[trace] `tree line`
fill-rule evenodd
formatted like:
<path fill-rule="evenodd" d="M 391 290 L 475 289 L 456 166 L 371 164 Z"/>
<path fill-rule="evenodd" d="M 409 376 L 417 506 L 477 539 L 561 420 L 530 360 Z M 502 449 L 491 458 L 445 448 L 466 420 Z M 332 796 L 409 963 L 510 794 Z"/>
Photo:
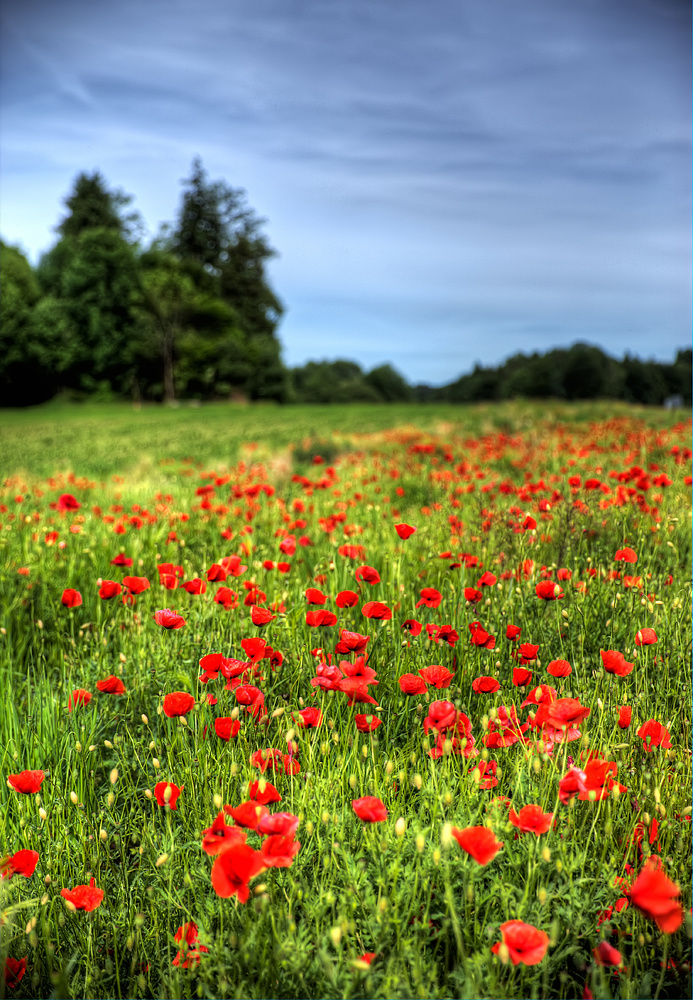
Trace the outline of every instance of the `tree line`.
<path fill-rule="evenodd" d="M 264 223 L 247 204 L 244 191 L 210 179 L 197 158 L 186 181 L 176 221 L 144 245 L 140 218 L 127 210 L 132 198 L 109 188 L 100 173 L 80 174 L 65 201 L 66 214 L 57 227 L 57 241 L 34 268 L 20 250 L 0 241 L 0 406 L 20 406 L 42 402 L 60 394 L 68 399 L 129 398 L 136 402 L 228 398 L 290 402 L 470 402 L 521 397 L 577 399 L 603 397 L 656 405 L 675 395 L 691 403 L 691 350 L 679 351 L 672 365 L 627 357 L 619 362 L 592 345 L 580 344 L 542 354 L 519 354 L 497 367 L 480 367 L 442 388 L 410 384 L 389 364 L 365 372 L 353 360 L 313 361 L 292 370 L 283 365 L 277 330 L 284 308 L 268 281 L 266 264 L 275 254 L 262 229 Z"/>

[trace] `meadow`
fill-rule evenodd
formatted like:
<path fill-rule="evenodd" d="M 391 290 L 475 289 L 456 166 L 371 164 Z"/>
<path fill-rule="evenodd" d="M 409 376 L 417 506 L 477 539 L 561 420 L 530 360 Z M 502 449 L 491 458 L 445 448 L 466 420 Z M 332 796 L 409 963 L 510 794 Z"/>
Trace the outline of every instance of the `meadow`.
<path fill-rule="evenodd" d="M 185 407 L 55 406 L 0 413 L 0 760 L 0 997 L 74 998 L 673 998 L 691 995 L 691 445 L 688 414 L 614 404 L 513 404 L 480 406 Z"/>

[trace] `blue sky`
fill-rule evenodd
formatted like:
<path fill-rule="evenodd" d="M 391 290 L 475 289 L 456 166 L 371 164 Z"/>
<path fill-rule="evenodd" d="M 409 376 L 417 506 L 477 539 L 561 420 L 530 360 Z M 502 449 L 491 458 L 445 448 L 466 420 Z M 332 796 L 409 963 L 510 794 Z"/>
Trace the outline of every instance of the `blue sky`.
<path fill-rule="evenodd" d="M 666 360 L 690 341 L 690 8 L 680 0 L 51 0 L 4 0 L 1 16 L 0 233 L 35 259 L 54 242 L 62 204 L 78 171 L 100 170 L 110 185 L 132 194 L 151 236 L 178 212 L 181 184 L 198 154 L 212 177 L 244 189 L 280 256 L 271 265 L 271 280 L 287 310 L 279 330 L 287 364 L 346 356 L 368 367 L 391 361 L 411 382 L 447 383 L 476 363 L 493 364 L 518 351 L 543 350 L 582 338 L 620 357 L 626 352 Z"/>

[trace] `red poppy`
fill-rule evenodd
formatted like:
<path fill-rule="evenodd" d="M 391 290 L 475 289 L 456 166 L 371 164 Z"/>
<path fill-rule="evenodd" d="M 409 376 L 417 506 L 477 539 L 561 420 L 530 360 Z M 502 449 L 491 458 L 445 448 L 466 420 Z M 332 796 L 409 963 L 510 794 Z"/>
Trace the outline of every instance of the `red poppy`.
<path fill-rule="evenodd" d="M 531 832 L 538 836 L 546 832 L 550 829 L 553 819 L 553 813 L 544 813 L 540 805 L 531 804 L 522 807 L 518 813 L 511 808 L 509 811 L 509 819 L 512 825 L 516 826 L 521 832 Z"/>
<path fill-rule="evenodd" d="M 95 886 L 95 880 L 92 876 L 88 885 L 81 885 L 75 886 L 73 890 L 61 889 L 61 896 L 69 902 L 77 909 L 81 909 L 87 912 L 93 911 L 99 907 L 104 897 L 104 890 L 100 889 Z"/>
<path fill-rule="evenodd" d="M 154 795 L 158 805 L 162 807 L 167 806 L 172 810 L 177 811 L 177 800 L 184 786 L 178 787 L 173 783 L 161 781 L 156 784 L 154 788 Z"/>
<path fill-rule="evenodd" d="M 470 641 L 472 645 L 481 646 L 488 649 L 495 649 L 496 639 L 482 627 L 480 622 L 473 622 L 468 625 L 471 634 Z"/>
<path fill-rule="evenodd" d="M 431 728 L 441 733 L 455 726 L 457 719 L 457 710 L 454 704 L 448 701 L 441 700 L 430 703 L 429 708 L 428 715 L 423 722 L 424 733 L 427 734 Z"/>
<path fill-rule="evenodd" d="M 4 977 L 6 985 L 12 989 L 16 988 L 22 979 L 26 971 L 27 963 L 27 958 L 15 959 L 8 956 L 5 961 Z"/>
<path fill-rule="evenodd" d="M 614 650 L 602 651 L 600 653 L 604 668 L 607 673 L 613 674 L 622 677 L 629 675 L 633 669 L 634 663 L 626 661 L 622 653 Z"/>
<path fill-rule="evenodd" d="M 120 695 L 126 692 L 125 686 L 122 680 L 114 675 L 110 675 L 108 678 L 96 682 L 96 686 L 99 691 L 104 693 Z"/>
<path fill-rule="evenodd" d="M 260 660 L 264 658 L 267 643 L 264 638 L 256 637 L 243 639 L 240 645 L 252 663 L 256 663 Z"/>
<path fill-rule="evenodd" d="M 214 597 L 214 602 L 223 606 L 226 610 L 234 608 L 238 606 L 238 594 L 229 588 L 227 587 L 219 587 Z"/>
<path fill-rule="evenodd" d="M 183 692 L 173 692 L 165 696 L 163 700 L 163 710 L 165 715 L 170 718 L 184 716 L 192 710 L 195 703 L 195 699 L 191 694 Z"/>
<path fill-rule="evenodd" d="M 258 767 L 262 774 L 269 769 L 273 771 L 281 770 L 282 751 L 275 748 L 269 748 L 265 749 L 260 749 L 252 753 L 250 759 L 251 766 Z"/>
<path fill-rule="evenodd" d="M 641 726 L 637 734 L 643 741 L 645 751 L 650 752 L 656 747 L 660 746 L 666 749 L 671 748 L 670 734 L 666 727 L 654 719 L 650 719 Z"/>
<path fill-rule="evenodd" d="M 560 581 L 569 581 L 572 577 L 572 570 L 565 568 L 559 568 L 557 572 L 557 579 Z"/>
<path fill-rule="evenodd" d="M 578 768 L 572 767 L 559 782 L 559 799 L 561 803 L 565 805 L 576 795 L 586 792 L 587 788 L 587 778 L 586 773 Z"/>
<path fill-rule="evenodd" d="M 160 580 L 160 584 L 164 586 L 167 590 L 173 590 L 177 588 L 178 584 L 178 579 L 175 575 L 171 574 L 164 573 L 160 573 L 159 578 Z"/>
<path fill-rule="evenodd" d="M 402 692 L 407 695 L 411 696 L 425 693 L 427 689 L 427 685 L 423 677 L 408 673 L 399 678 L 399 685 Z"/>
<path fill-rule="evenodd" d="M 382 724 L 382 720 L 376 716 L 364 714 L 355 714 L 355 723 L 358 730 L 364 733 L 371 732 L 378 728 Z"/>
<path fill-rule="evenodd" d="M 565 698 L 551 702 L 546 705 L 546 721 L 557 729 L 576 727 L 591 713 L 590 708 L 581 705 L 578 699 L 571 699 Z"/>
<path fill-rule="evenodd" d="M 359 581 L 363 581 L 371 585 L 377 585 L 381 580 L 380 573 L 373 567 L 364 565 L 357 568 L 355 572 L 355 578 Z"/>
<path fill-rule="evenodd" d="M 514 656 L 519 655 L 521 664 L 531 663 L 536 659 L 539 649 L 539 645 L 525 642 L 518 646 L 517 652 L 512 654 Z"/>
<path fill-rule="evenodd" d="M 572 667 L 567 660 L 558 659 L 550 662 L 547 667 L 547 672 L 552 676 L 558 678 L 563 678 L 569 676 L 572 672 Z"/>
<path fill-rule="evenodd" d="M 424 606 L 433 609 L 438 608 L 442 600 L 442 594 L 437 589 L 430 587 L 421 589 L 420 599 L 415 606 L 418 607 Z"/>
<path fill-rule="evenodd" d="M 253 781 L 249 783 L 248 790 L 248 794 L 250 799 L 257 802 L 262 805 L 268 805 L 275 802 L 281 802 L 282 796 L 274 785 L 262 779 L 262 791 L 260 781 Z"/>
<path fill-rule="evenodd" d="M 593 949 L 593 955 L 597 965 L 609 967 L 622 965 L 623 961 L 621 953 L 606 941 L 601 941 L 599 945 Z"/>
<path fill-rule="evenodd" d="M 246 842 L 246 832 L 237 826 L 226 825 L 223 810 L 217 816 L 212 826 L 202 832 L 202 847 L 206 854 L 213 856 L 232 843 L 237 842 Z"/>
<path fill-rule="evenodd" d="M 348 608 L 357 605 L 360 599 L 358 594 L 349 590 L 345 590 L 338 593 L 335 602 L 338 608 Z"/>
<path fill-rule="evenodd" d="M 123 553 L 119 553 L 115 558 L 111 560 L 111 565 L 121 567 L 130 568 L 133 564 L 133 559 L 125 556 Z"/>
<path fill-rule="evenodd" d="M 392 610 L 384 603 L 376 601 L 372 601 L 364 604 L 361 610 L 363 615 L 370 619 L 380 620 L 384 621 L 392 619 Z"/>
<path fill-rule="evenodd" d="M 185 619 L 175 611 L 168 609 L 165 609 L 155 612 L 154 619 L 156 623 L 168 630 L 176 630 L 182 628 L 186 623 Z"/>
<path fill-rule="evenodd" d="M 619 709 L 618 724 L 619 728 L 624 729 L 629 728 L 632 716 L 632 706 L 621 706 Z"/>
<path fill-rule="evenodd" d="M 680 927 L 683 921 L 683 910 L 677 899 L 680 895 L 680 888 L 668 878 L 662 869 L 661 861 L 655 856 L 650 856 L 629 891 L 631 902 L 650 919 L 654 920 L 661 931 L 665 933 L 672 933 Z"/>
<path fill-rule="evenodd" d="M 466 587 L 464 591 L 464 596 L 466 601 L 473 604 L 477 603 L 483 599 L 483 591 L 470 587 Z"/>
<path fill-rule="evenodd" d="M 82 596 L 80 592 L 72 588 L 64 589 L 61 599 L 62 605 L 69 608 L 73 608 L 81 606 L 83 602 Z"/>
<path fill-rule="evenodd" d="M 264 816 L 258 825 L 257 831 L 261 836 L 274 835 L 280 835 L 293 838 L 299 826 L 299 817 L 287 812 L 279 812 L 271 815 Z"/>
<path fill-rule="evenodd" d="M 636 633 L 635 644 L 637 646 L 649 645 L 657 643 L 658 639 L 655 630 L 651 628 L 643 628 Z"/>
<path fill-rule="evenodd" d="M 195 968 L 200 962 L 200 953 L 208 953 L 209 949 L 203 945 L 198 945 L 198 928 L 195 922 L 188 922 L 179 927 L 174 936 L 176 943 L 182 946 L 177 953 L 172 962 L 173 966 L 185 968 Z"/>
<path fill-rule="evenodd" d="M 74 689 L 68 700 L 68 712 L 71 713 L 73 708 L 89 704 L 92 698 L 92 693 L 85 689 Z"/>
<path fill-rule="evenodd" d="M 388 812 L 381 800 L 374 796 L 366 796 L 352 801 L 352 806 L 358 818 L 365 822 L 371 823 L 384 821 L 388 817 Z"/>
<path fill-rule="evenodd" d="M 521 627 L 511 624 L 509 624 L 506 629 L 506 636 L 509 640 L 513 641 L 518 638 L 521 633 Z"/>
<path fill-rule="evenodd" d="M 288 556 L 294 556 L 296 549 L 296 540 L 294 535 L 289 535 L 280 542 L 279 548 L 282 553 Z"/>
<path fill-rule="evenodd" d="M 579 798 L 583 801 L 599 801 L 608 797 L 615 785 L 621 793 L 627 790 L 625 786 L 620 785 L 615 779 L 618 771 L 618 765 L 612 761 L 606 761 L 597 754 L 591 755 L 585 764 L 584 771 L 585 787 L 579 791 Z"/>
<path fill-rule="evenodd" d="M 479 865 L 487 865 L 503 847 L 503 842 L 498 841 L 493 831 L 486 826 L 473 826 L 462 829 L 452 827 L 452 834 L 457 841 L 461 849 L 471 856 Z"/>
<path fill-rule="evenodd" d="M 300 728 L 317 728 L 322 722 L 323 716 L 321 710 L 314 707 L 299 710 L 298 717 L 295 721 Z"/>
<path fill-rule="evenodd" d="M 277 867 L 290 867 L 301 846 L 300 842 L 293 840 L 293 835 L 289 836 L 280 834 L 268 835 L 266 840 L 262 843 L 261 854 L 266 868 Z"/>
<path fill-rule="evenodd" d="M 209 582 L 223 582 L 229 574 L 227 570 L 218 563 L 213 563 L 207 571 L 206 577 Z"/>
<path fill-rule="evenodd" d="M 340 639 L 335 648 L 335 652 L 341 654 L 347 654 L 352 652 L 358 655 L 364 653 L 367 645 L 370 640 L 370 636 L 365 636 L 358 633 L 346 630 L 342 630 Z"/>
<path fill-rule="evenodd" d="M 277 618 L 268 609 L 260 608 L 254 605 L 251 609 L 251 620 L 253 625 L 258 626 L 264 626 Z"/>
<path fill-rule="evenodd" d="M 206 593 L 206 582 L 199 578 L 193 578 L 192 580 L 184 582 L 182 585 L 183 589 L 191 595 L 200 595 Z"/>
<path fill-rule="evenodd" d="M 62 494 L 59 498 L 57 504 L 57 509 L 60 511 L 72 511 L 80 509 L 81 505 L 72 494 Z"/>
<path fill-rule="evenodd" d="M 615 561 L 623 561 L 629 563 L 636 563 L 638 558 L 636 553 L 631 547 L 626 547 L 616 551 L 614 558 Z"/>
<path fill-rule="evenodd" d="M 232 817 L 237 825 L 248 829 L 255 830 L 262 817 L 269 814 L 269 810 L 267 806 L 261 803 L 257 799 L 244 802 L 236 807 L 224 806 L 224 812 Z"/>
<path fill-rule="evenodd" d="M 319 590 L 315 588 L 308 588 L 305 592 L 306 602 L 312 605 L 324 605 L 329 600 L 328 596 L 323 593 Z"/>
<path fill-rule="evenodd" d="M 322 610 L 318 611 L 306 612 L 306 624 L 310 627 L 333 627 L 337 622 L 337 616 L 333 613 L 327 610 Z"/>
<path fill-rule="evenodd" d="M 36 866 L 39 859 L 38 851 L 25 849 L 17 852 L 13 855 L 0 860 L 0 878 L 5 879 L 10 879 L 16 874 L 29 878 L 33 875 Z"/>
<path fill-rule="evenodd" d="M 552 581 L 548 580 L 545 580 L 536 585 L 535 590 L 536 595 L 541 599 L 551 601 L 563 598 L 564 594 L 562 588 Z"/>
<path fill-rule="evenodd" d="M 107 580 L 103 580 L 98 592 L 99 597 L 104 600 L 109 600 L 121 593 L 122 589 L 121 584 L 114 581 Z"/>
<path fill-rule="evenodd" d="M 227 742 L 232 738 L 238 735 L 241 727 L 240 721 L 227 717 L 220 717 L 214 720 L 214 728 L 216 733 L 219 738 Z"/>
<path fill-rule="evenodd" d="M 490 586 L 488 587 L 494 586 L 497 582 L 497 576 L 489 571 L 485 571 L 477 582 L 477 587 Z"/>
<path fill-rule="evenodd" d="M 421 632 L 423 627 L 421 623 L 414 619 L 407 619 L 402 623 L 401 628 L 405 629 L 414 637 L 418 636 Z"/>
<path fill-rule="evenodd" d="M 451 671 L 439 664 L 434 664 L 427 667 L 419 669 L 419 673 L 426 683 L 438 689 L 448 688 L 454 675 Z"/>
<path fill-rule="evenodd" d="M 42 770 L 27 770 L 16 774 L 10 774 L 7 780 L 8 784 L 18 792 L 24 794 L 32 794 L 40 791 L 41 784 L 46 776 Z"/>
<path fill-rule="evenodd" d="M 260 852 L 252 849 L 249 845 L 239 842 L 233 842 L 220 853 L 213 865 L 211 873 L 211 883 L 217 895 L 226 898 L 236 895 L 241 904 L 247 902 L 249 895 L 249 882 L 264 870 L 265 864 Z"/>
<path fill-rule="evenodd" d="M 413 526 L 409 525 L 405 523 L 399 523 L 394 526 L 397 533 L 401 540 L 405 540 L 407 539 L 416 532 L 417 528 Z"/>
<path fill-rule="evenodd" d="M 496 678 L 489 676 L 481 676 L 472 681 L 472 688 L 475 693 L 494 693 L 500 689 L 500 683 Z"/>
<path fill-rule="evenodd" d="M 525 667 L 521 667 L 517 668 L 513 668 L 512 679 L 513 685 L 521 687 L 529 685 L 531 682 L 533 674 L 530 670 Z"/>
<path fill-rule="evenodd" d="M 138 595 L 150 588 L 150 582 L 147 577 L 127 576 L 123 579 L 123 586 L 128 589 L 131 594 Z"/>
<path fill-rule="evenodd" d="M 507 955 L 515 966 L 519 964 L 530 966 L 538 964 L 542 961 L 549 945 L 549 937 L 547 933 L 531 925 L 518 920 L 511 920 L 500 925 L 502 943 L 507 950 Z M 500 955 L 502 961 L 508 962 L 501 949 L 501 943 L 497 943 L 491 949 L 492 953 Z"/>

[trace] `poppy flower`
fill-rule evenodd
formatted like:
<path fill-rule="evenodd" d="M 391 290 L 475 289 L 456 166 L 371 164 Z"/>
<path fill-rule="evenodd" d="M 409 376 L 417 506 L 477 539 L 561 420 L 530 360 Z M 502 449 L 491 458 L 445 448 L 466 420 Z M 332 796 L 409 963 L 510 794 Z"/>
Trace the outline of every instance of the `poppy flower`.
<path fill-rule="evenodd" d="M 114 581 L 107 580 L 103 580 L 98 592 L 99 597 L 103 600 L 109 600 L 121 593 L 122 589 L 122 585 Z"/>
<path fill-rule="evenodd" d="M 506 631 L 506 636 L 509 640 L 513 641 L 517 639 L 521 633 L 521 627 L 517 626 L 513 624 L 508 624 Z"/>
<path fill-rule="evenodd" d="M 5 961 L 4 977 L 6 985 L 10 988 L 14 989 L 18 986 L 26 971 L 27 963 L 27 958 L 15 959 L 8 956 Z"/>
<path fill-rule="evenodd" d="M 623 561 L 629 563 L 636 563 L 638 558 L 636 553 L 631 547 L 626 547 L 616 551 L 614 558 L 615 561 Z"/>
<path fill-rule="evenodd" d="M 36 866 L 39 859 L 38 851 L 25 849 L 17 852 L 13 855 L 0 860 L 0 878 L 5 879 L 10 879 L 16 874 L 29 878 L 33 875 Z"/>
<path fill-rule="evenodd" d="M 550 662 L 547 667 L 547 672 L 552 676 L 558 678 L 563 678 L 569 676 L 572 672 L 572 667 L 567 660 L 558 659 Z"/>
<path fill-rule="evenodd" d="M 619 728 L 625 729 L 630 727 L 632 715 L 632 706 L 622 706 L 619 708 L 618 723 Z"/>
<path fill-rule="evenodd" d="M 18 792 L 24 794 L 32 794 L 40 791 L 41 784 L 46 776 L 42 770 L 27 770 L 16 774 L 10 774 L 7 779 L 8 784 Z"/>
<path fill-rule="evenodd" d="M 163 700 L 163 710 L 165 715 L 170 718 L 184 716 L 192 710 L 195 703 L 195 699 L 191 694 L 183 692 L 173 692 L 165 696 Z"/>
<path fill-rule="evenodd" d="M 559 782 L 559 799 L 561 803 L 565 805 L 576 795 L 586 792 L 587 788 L 587 777 L 584 771 L 578 768 L 572 767 Z"/>
<path fill-rule="evenodd" d="M 471 634 L 470 641 L 472 645 L 480 646 L 489 649 L 495 649 L 496 639 L 482 627 L 480 622 L 471 622 L 468 627 Z"/>
<path fill-rule="evenodd" d="M 384 621 L 392 619 L 392 610 L 384 603 L 376 601 L 364 603 L 361 610 L 363 615 L 370 619 L 380 620 Z"/>
<path fill-rule="evenodd" d="M 261 854 L 266 868 L 277 867 L 290 867 L 294 857 L 300 849 L 300 842 L 294 840 L 292 836 L 279 834 L 268 835 L 261 848 Z"/>
<path fill-rule="evenodd" d="M 214 563 L 207 569 L 206 577 L 208 582 L 223 582 L 229 574 L 227 570 L 218 563 Z"/>
<path fill-rule="evenodd" d="M 168 630 L 176 630 L 181 628 L 186 624 L 186 620 L 180 615 L 174 611 L 169 609 L 164 609 L 156 612 L 154 616 L 154 622 Z"/>
<path fill-rule="evenodd" d="M 111 560 L 111 565 L 121 567 L 128 568 L 132 567 L 133 563 L 133 559 L 126 556 L 122 553 L 119 553 L 115 558 Z"/>
<path fill-rule="evenodd" d="M 262 781 L 253 781 L 249 783 L 248 790 L 248 794 L 250 799 L 257 802 L 262 805 L 268 805 L 275 802 L 281 802 L 282 796 L 274 785 L 262 779 Z"/>
<path fill-rule="evenodd" d="M 521 687 L 529 685 L 531 682 L 533 674 L 530 670 L 525 667 L 521 667 L 517 668 L 513 668 L 512 677 L 512 685 Z"/>
<path fill-rule="evenodd" d="M 264 774 L 267 769 L 274 771 L 281 770 L 280 762 L 282 758 L 282 751 L 275 748 L 268 748 L 264 749 L 260 749 L 252 753 L 250 759 L 251 766 L 257 767 Z"/>
<path fill-rule="evenodd" d="M 264 656 L 267 643 L 264 638 L 256 637 L 241 640 L 241 646 L 244 651 L 252 663 L 258 663 Z"/>
<path fill-rule="evenodd" d="M 487 865 L 503 847 L 503 842 L 498 841 L 493 831 L 486 826 L 473 826 L 460 829 L 453 827 L 452 832 L 461 849 L 471 856 L 479 865 Z"/>
<path fill-rule="evenodd" d="M 138 595 L 150 588 L 150 582 L 147 577 L 127 576 L 123 580 L 123 586 L 128 589 L 131 594 Z"/>
<path fill-rule="evenodd" d="M 557 579 L 560 581 L 567 581 L 571 580 L 572 576 L 572 570 L 565 568 L 559 568 L 557 572 Z"/>
<path fill-rule="evenodd" d="M 249 895 L 249 882 L 264 870 L 265 864 L 260 852 L 254 850 L 247 844 L 240 842 L 233 842 L 220 853 L 214 862 L 211 873 L 211 884 L 217 895 L 226 898 L 236 895 L 240 903 L 247 902 Z"/>
<path fill-rule="evenodd" d="M 94 878 L 92 877 L 88 885 L 80 885 L 76 886 L 71 890 L 65 888 L 61 889 L 61 896 L 69 902 L 77 909 L 81 909 L 89 912 L 98 908 L 101 904 L 104 897 L 104 890 L 96 887 Z"/>
<path fill-rule="evenodd" d="M 294 720 L 300 728 L 316 728 L 322 723 L 323 715 L 321 710 L 314 707 L 303 709 L 297 713 L 298 718 L 294 717 Z"/>
<path fill-rule="evenodd" d="M 465 600 L 472 604 L 476 604 L 483 599 L 483 591 L 470 587 L 466 587 L 464 591 Z"/>
<path fill-rule="evenodd" d="M 221 739 L 227 742 L 232 738 L 238 735 L 241 725 L 240 720 L 235 720 L 229 717 L 219 717 L 214 720 L 214 728 L 217 736 Z"/>
<path fill-rule="evenodd" d="M 540 805 L 531 804 L 522 807 L 518 813 L 511 808 L 509 811 L 509 821 L 522 832 L 526 832 L 533 833 L 538 836 L 546 832 L 550 829 L 553 818 L 553 813 L 544 813 Z"/>
<path fill-rule="evenodd" d="M 584 781 L 585 787 L 580 789 L 579 798 L 583 801 L 600 801 L 608 797 L 614 787 L 618 785 L 619 793 L 627 790 L 625 786 L 620 785 L 615 779 L 619 768 L 616 762 L 603 760 L 597 753 L 589 757 L 584 767 Z"/>
<path fill-rule="evenodd" d="M 438 689 L 448 688 L 454 675 L 451 671 L 439 664 L 434 664 L 427 667 L 419 669 L 419 673 L 426 683 Z"/>
<path fill-rule="evenodd" d="M 200 595 L 206 593 L 206 582 L 199 578 L 193 578 L 193 579 L 182 584 L 182 588 L 188 593 L 192 595 Z"/>
<path fill-rule="evenodd" d="M 374 731 L 382 724 L 382 720 L 375 715 L 359 714 L 355 714 L 355 722 L 357 729 L 361 732 L 365 733 Z"/>
<path fill-rule="evenodd" d="M 622 653 L 614 650 L 602 651 L 600 653 L 605 672 L 622 677 L 629 675 L 633 669 L 634 663 L 626 661 Z"/>
<path fill-rule="evenodd" d="M 416 527 L 404 523 L 395 524 L 395 530 L 400 539 L 405 540 L 415 533 L 417 529 Z"/>
<path fill-rule="evenodd" d="M 477 587 L 481 588 L 485 586 L 492 587 L 497 583 L 497 576 L 489 571 L 485 571 L 477 582 Z"/>
<path fill-rule="evenodd" d="M 448 701 L 440 700 L 431 703 L 429 707 L 428 715 L 423 722 L 424 733 L 427 734 L 431 728 L 443 733 L 456 725 L 457 718 L 457 710 L 454 704 Z"/>
<path fill-rule="evenodd" d="M 305 592 L 306 602 L 313 605 L 324 605 L 329 600 L 328 596 L 323 593 L 319 590 L 315 588 L 308 588 Z"/>
<path fill-rule="evenodd" d="M 269 810 L 267 806 L 261 803 L 257 799 L 244 802 L 237 807 L 225 806 L 223 811 L 232 817 L 237 825 L 248 829 L 255 830 L 262 817 L 269 814 Z"/>
<path fill-rule="evenodd" d="M 257 832 L 262 836 L 273 835 L 280 835 L 290 837 L 294 837 L 299 825 L 299 817 L 287 812 L 280 812 L 269 815 L 265 815 L 258 824 Z"/>
<path fill-rule="evenodd" d="M 546 720 L 551 725 L 558 729 L 573 727 L 577 727 L 591 712 L 590 708 L 581 705 L 578 699 L 559 699 L 546 705 Z"/>
<path fill-rule="evenodd" d="M 435 588 L 430 587 L 421 589 L 420 599 L 415 606 L 418 607 L 424 606 L 433 609 L 438 608 L 442 600 L 442 594 Z"/>
<path fill-rule="evenodd" d="M 379 572 L 373 567 L 364 565 L 357 568 L 355 572 L 355 576 L 356 580 L 365 582 L 371 585 L 377 585 L 381 580 Z"/>
<path fill-rule="evenodd" d="M 75 589 L 71 588 L 67 588 L 63 592 L 61 599 L 62 605 L 69 608 L 74 608 L 82 605 L 83 601 L 81 593 Z"/>
<path fill-rule="evenodd" d="M 280 542 L 279 548 L 282 553 L 288 556 L 294 556 L 296 549 L 296 540 L 294 535 L 289 535 Z"/>
<path fill-rule="evenodd" d="M 352 801 L 352 806 L 358 818 L 365 822 L 371 823 L 384 821 L 388 817 L 388 812 L 381 800 L 374 796 L 366 796 Z"/>
<path fill-rule="evenodd" d="M 360 599 L 358 594 L 349 590 L 345 590 L 338 593 L 335 602 L 338 608 L 347 608 L 352 607 L 358 604 Z"/>
<path fill-rule="evenodd" d="M 275 620 L 276 616 L 272 614 L 270 610 L 253 606 L 251 609 L 251 620 L 253 625 L 258 626 L 263 626 L 270 623 L 271 621 Z"/>
<path fill-rule="evenodd" d="M 661 861 L 655 856 L 650 856 L 630 889 L 630 901 L 648 918 L 655 921 L 660 930 L 666 933 L 672 933 L 680 927 L 683 921 L 683 910 L 677 899 L 680 895 L 680 888 L 668 878 L 662 869 Z"/>
<path fill-rule="evenodd" d="M 177 800 L 184 786 L 178 787 L 173 783 L 161 781 L 156 784 L 153 791 L 156 800 L 159 806 L 163 807 L 167 806 L 172 810 L 177 811 Z"/>
<path fill-rule="evenodd" d="M 423 677 L 408 673 L 399 678 L 399 685 L 402 693 L 411 696 L 425 693 L 427 689 L 427 684 Z"/>
<path fill-rule="evenodd" d="M 472 683 L 472 688 L 475 693 L 494 693 L 500 689 L 500 683 L 496 678 L 489 676 L 479 676 Z"/>
<path fill-rule="evenodd" d="M 637 646 L 649 645 L 657 643 L 658 639 L 654 629 L 650 628 L 643 628 L 636 633 L 635 644 Z"/>
<path fill-rule="evenodd" d="M 602 941 L 597 947 L 593 949 L 593 955 L 597 965 L 606 967 L 622 965 L 623 961 L 621 953 L 606 941 Z"/>
<path fill-rule="evenodd" d="M 175 590 L 178 586 L 178 579 L 175 575 L 166 573 L 160 573 L 159 577 L 160 581 L 160 584 L 164 586 L 167 590 Z"/>
<path fill-rule="evenodd" d="M 122 680 L 114 675 L 110 675 L 108 678 L 96 682 L 96 686 L 99 691 L 104 693 L 120 695 L 126 692 L 125 686 Z"/>
<path fill-rule="evenodd" d="M 352 652 L 359 655 L 364 653 L 367 645 L 370 640 L 370 636 L 365 636 L 358 633 L 346 630 L 342 630 L 340 639 L 335 648 L 335 652 L 341 654 L 347 654 Z"/>
<path fill-rule="evenodd" d="M 68 712 L 71 713 L 75 707 L 89 704 L 92 698 L 92 693 L 85 689 L 74 689 L 68 700 Z"/>
<path fill-rule="evenodd" d="M 237 826 L 226 825 L 224 812 L 220 811 L 211 827 L 202 832 L 202 847 L 207 855 L 214 856 L 234 842 L 245 842 L 247 834 L 244 830 Z"/>
<path fill-rule="evenodd" d="M 540 599 L 550 601 L 562 599 L 564 595 L 562 588 L 552 581 L 548 580 L 545 580 L 536 585 L 535 592 Z"/>
<path fill-rule="evenodd" d="M 200 953 L 208 953 L 209 949 L 203 945 L 198 946 L 198 928 L 195 922 L 186 922 L 175 932 L 174 939 L 178 945 L 182 945 L 173 960 L 173 966 L 185 968 L 194 968 L 201 962 Z"/>
<path fill-rule="evenodd" d="M 521 664 L 525 664 L 533 662 L 536 658 L 539 650 L 539 645 L 525 642 L 518 647 L 516 655 L 514 652 L 513 657 L 519 655 Z"/>
<path fill-rule="evenodd" d="M 654 719 L 650 719 L 641 726 L 637 734 L 643 741 L 645 751 L 650 752 L 656 747 L 660 746 L 666 749 L 671 748 L 670 734 L 666 727 Z"/>
<path fill-rule="evenodd" d="M 229 588 L 227 587 L 219 587 L 213 599 L 215 603 L 219 604 L 226 610 L 234 608 L 238 606 L 238 594 Z"/>
<path fill-rule="evenodd" d="M 539 964 L 543 959 L 549 944 L 549 937 L 547 933 L 531 925 L 518 920 L 511 920 L 500 925 L 502 943 L 505 947 L 507 955 L 515 966 L 521 964 L 528 966 Z M 507 964 L 507 959 L 501 949 L 500 941 L 491 948 L 492 953 L 498 954 L 503 962 Z"/>
<path fill-rule="evenodd" d="M 401 628 L 406 629 L 412 637 L 418 636 L 421 632 L 423 627 L 421 623 L 414 619 L 407 619 L 402 623 Z"/>
<path fill-rule="evenodd" d="M 65 493 L 60 496 L 57 503 L 57 509 L 60 511 L 73 511 L 81 508 L 81 504 L 73 495 Z"/>
<path fill-rule="evenodd" d="M 337 622 L 337 616 L 333 613 L 327 610 L 322 610 L 318 611 L 306 612 L 306 624 L 310 627 L 333 627 Z"/>

